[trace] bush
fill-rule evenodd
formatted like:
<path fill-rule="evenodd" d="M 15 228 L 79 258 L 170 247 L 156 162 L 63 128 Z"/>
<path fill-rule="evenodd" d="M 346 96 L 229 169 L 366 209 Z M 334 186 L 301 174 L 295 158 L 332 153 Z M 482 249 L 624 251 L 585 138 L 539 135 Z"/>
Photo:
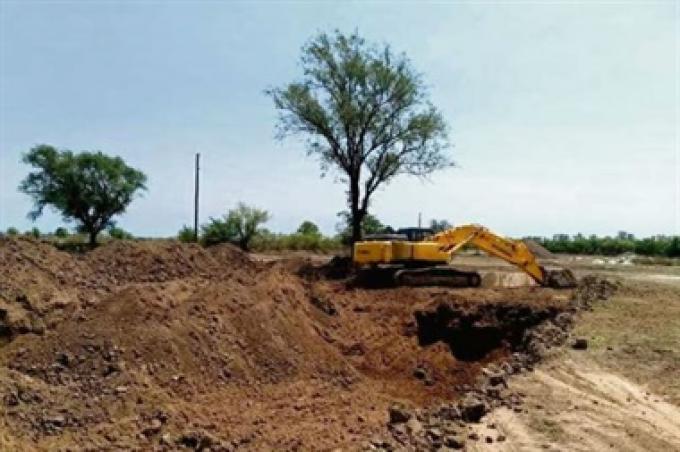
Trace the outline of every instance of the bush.
<path fill-rule="evenodd" d="M 231 210 L 221 219 L 210 218 L 210 222 L 201 227 L 202 236 L 201 239 L 206 246 L 227 242 L 234 243 L 244 250 L 249 250 L 251 242 L 254 238 L 261 230 L 260 225 L 268 221 L 269 215 L 267 211 L 248 206 L 240 202 L 236 208 Z"/>
<path fill-rule="evenodd" d="M 111 238 L 119 240 L 128 240 L 133 238 L 132 234 L 119 227 L 113 226 L 108 229 L 108 234 Z"/>
<path fill-rule="evenodd" d="M 299 233 L 287 234 L 273 234 L 268 231 L 263 231 L 255 236 L 252 242 L 252 248 L 259 251 L 283 251 L 287 250 L 296 251 L 302 251 L 300 250 L 319 252 L 328 252 L 340 249 L 343 245 L 339 237 L 326 237 L 320 234 L 303 234 Z"/>
<path fill-rule="evenodd" d="M 54 235 L 55 237 L 60 238 L 65 238 L 69 236 L 69 233 L 67 229 L 63 227 L 59 227 L 55 229 Z"/>
<path fill-rule="evenodd" d="M 30 237 L 36 238 L 40 238 L 41 234 L 40 230 L 36 227 L 33 227 L 33 228 L 25 232 L 24 235 Z"/>
<path fill-rule="evenodd" d="M 19 234 L 19 230 L 17 228 L 13 227 L 9 227 L 6 231 L 7 236 L 16 236 Z"/>
<path fill-rule="evenodd" d="M 232 242 L 236 239 L 236 232 L 233 224 L 230 224 L 226 219 L 214 218 L 210 218 L 210 222 L 201 226 L 201 241 L 205 246 L 209 246 L 221 243 Z"/>
<path fill-rule="evenodd" d="M 185 243 L 194 243 L 196 238 L 194 228 L 184 225 L 179 231 L 177 235 L 178 241 Z"/>

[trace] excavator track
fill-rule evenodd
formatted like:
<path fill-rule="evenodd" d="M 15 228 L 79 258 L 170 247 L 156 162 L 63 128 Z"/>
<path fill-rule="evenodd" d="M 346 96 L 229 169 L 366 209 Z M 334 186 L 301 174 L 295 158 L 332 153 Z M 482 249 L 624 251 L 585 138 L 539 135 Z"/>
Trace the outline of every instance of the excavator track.
<path fill-rule="evenodd" d="M 404 269 L 396 271 L 394 275 L 394 282 L 400 286 L 442 286 L 462 288 L 463 287 L 479 287 L 481 284 L 481 277 L 478 272 L 470 271 L 462 271 L 449 267 L 440 266 L 436 267 L 432 267 L 413 269 Z"/>

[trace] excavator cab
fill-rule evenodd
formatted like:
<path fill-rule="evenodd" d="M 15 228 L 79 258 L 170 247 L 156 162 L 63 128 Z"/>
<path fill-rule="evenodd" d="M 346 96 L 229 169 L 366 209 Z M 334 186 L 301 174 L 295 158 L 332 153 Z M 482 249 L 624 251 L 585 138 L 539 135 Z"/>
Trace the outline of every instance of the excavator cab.
<path fill-rule="evenodd" d="M 411 227 L 398 229 L 396 234 L 402 235 L 406 237 L 408 241 L 415 242 L 420 242 L 431 236 L 435 233 L 433 229 L 429 228 Z"/>

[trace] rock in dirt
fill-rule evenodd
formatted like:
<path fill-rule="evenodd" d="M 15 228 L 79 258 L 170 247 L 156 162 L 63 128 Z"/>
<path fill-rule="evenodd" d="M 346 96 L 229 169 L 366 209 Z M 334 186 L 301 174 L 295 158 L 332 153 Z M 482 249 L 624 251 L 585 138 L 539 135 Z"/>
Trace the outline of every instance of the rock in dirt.
<path fill-rule="evenodd" d="M 393 404 L 389 409 L 389 423 L 392 424 L 404 423 L 408 421 L 413 415 L 407 408 L 400 404 Z"/>
<path fill-rule="evenodd" d="M 459 407 L 462 419 L 467 422 L 477 422 L 488 412 L 489 408 L 485 401 L 473 395 L 469 394 L 460 402 Z"/>
<path fill-rule="evenodd" d="M 463 449 L 465 446 L 465 441 L 462 439 L 456 436 L 452 435 L 447 435 L 444 439 L 444 445 L 450 448 L 455 449 Z"/>
<path fill-rule="evenodd" d="M 416 418 L 412 417 L 406 423 L 407 430 L 410 435 L 413 436 L 417 436 L 423 431 L 423 427 L 422 423 L 418 420 Z"/>
<path fill-rule="evenodd" d="M 452 421 L 455 420 L 459 420 L 461 417 L 461 413 L 457 406 L 453 405 L 445 405 L 440 408 L 436 414 L 440 419 Z"/>
<path fill-rule="evenodd" d="M 579 338 L 575 339 L 571 347 L 575 350 L 586 350 L 588 347 L 588 343 L 587 339 L 583 338 Z"/>
<path fill-rule="evenodd" d="M 148 426 L 142 430 L 142 434 L 147 437 L 152 436 L 160 432 L 160 431 L 162 427 L 162 422 L 158 419 L 154 418 L 151 422 L 149 426 Z"/>
<path fill-rule="evenodd" d="M 214 449 L 225 449 L 227 448 L 221 445 L 219 440 L 206 432 L 198 431 L 193 431 L 181 435 L 177 440 L 177 444 L 191 449 L 197 451 L 202 451 Z"/>
<path fill-rule="evenodd" d="M 337 315 L 337 310 L 332 301 L 327 298 L 318 295 L 314 295 L 310 297 L 310 302 L 317 308 L 328 315 L 332 316 Z"/>
<path fill-rule="evenodd" d="M 421 380 L 425 380 L 428 376 L 426 369 L 422 367 L 416 367 L 413 372 L 414 377 Z"/>

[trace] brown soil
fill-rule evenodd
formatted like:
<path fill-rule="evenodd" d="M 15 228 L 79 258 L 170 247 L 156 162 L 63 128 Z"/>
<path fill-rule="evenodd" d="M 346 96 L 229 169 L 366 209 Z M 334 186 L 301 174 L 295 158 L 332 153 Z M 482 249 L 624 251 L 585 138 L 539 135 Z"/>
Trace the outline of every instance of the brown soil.
<path fill-rule="evenodd" d="M 407 288 L 370 290 L 353 288 L 341 279 L 329 279 L 327 273 L 311 271 L 308 261 L 253 262 L 236 248 L 225 245 L 208 249 L 171 241 L 113 242 L 81 256 L 58 251 L 48 244 L 21 238 L 0 240 L 0 330 L 6 343 L 0 350 L 1 448 L 173 449 L 181 446 L 196 449 L 326 449 L 338 447 L 358 448 L 374 435 L 385 435 L 389 404 L 397 400 L 411 406 L 428 406 L 456 399 L 475 385 L 483 368 L 504 361 L 525 348 L 531 330 L 569 309 L 571 293 L 536 287 L 485 289 Z"/>

